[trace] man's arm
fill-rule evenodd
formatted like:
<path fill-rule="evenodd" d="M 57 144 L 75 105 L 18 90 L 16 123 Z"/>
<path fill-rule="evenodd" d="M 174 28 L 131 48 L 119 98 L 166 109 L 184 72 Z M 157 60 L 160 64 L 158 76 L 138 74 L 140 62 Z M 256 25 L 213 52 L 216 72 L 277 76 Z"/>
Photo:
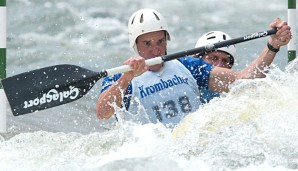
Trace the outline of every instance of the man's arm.
<path fill-rule="evenodd" d="M 249 65 L 239 72 L 231 71 L 233 70 L 218 67 L 214 67 L 214 68 L 211 72 L 208 86 L 211 90 L 219 92 L 228 92 L 228 86 L 236 80 L 239 79 L 250 79 L 262 77 L 265 77 L 264 70 L 267 67 L 271 64 L 274 59 L 276 55 L 276 53 L 269 49 L 266 44 L 266 46 L 261 53 L 257 59 L 256 59 Z M 276 27 L 278 30 L 276 34 L 271 36 L 268 41 L 269 43 L 274 49 L 278 49 L 282 46 L 287 45 L 291 38 L 291 36 L 290 28 L 287 24 L 287 22 L 283 22 L 279 23 L 275 22 L 271 24 L 272 28 Z"/>
<path fill-rule="evenodd" d="M 130 83 L 133 78 L 140 75 L 144 72 L 148 70 L 148 69 L 145 65 L 145 59 L 141 57 L 132 57 L 134 58 L 130 58 L 123 63 L 125 65 L 129 65 L 132 70 L 132 71 L 124 73 L 113 85 L 103 92 L 100 95 L 96 105 L 96 109 L 97 117 L 100 119 L 107 119 L 111 117 L 115 112 L 115 111 L 114 107 L 110 104 L 115 103 L 119 108 L 121 105 L 124 97 L 124 93 L 125 93 Z"/>
<path fill-rule="evenodd" d="M 114 113 L 115 112 L 114 107 L 110 104 L 114 103 L 119 107 L 120 107 L 123 100 L 123 98 L 124 94 L 128 87 L 130 83 L 130 80 L 127 80 L 127 77 L 123 75 L 113 84 L 113 85 L 106 90 L 100 94 L 98 101 L 96 105 L 96 109 L 97 117 L 101 119 L 107 119 L 111 117 Z"/>

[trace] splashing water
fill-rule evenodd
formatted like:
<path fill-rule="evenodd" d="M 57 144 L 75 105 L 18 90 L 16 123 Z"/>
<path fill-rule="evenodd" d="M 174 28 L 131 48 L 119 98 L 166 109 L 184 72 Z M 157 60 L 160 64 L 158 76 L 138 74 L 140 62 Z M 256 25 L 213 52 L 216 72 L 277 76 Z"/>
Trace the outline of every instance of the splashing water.
<path fill-rule="evenodd" d="M 220 98 L 213 100 L 196 112 L 189 115 L 173 130 L 168 130 L 160 124 L 137 125 L 125 122 L 102 129 L 106 122 L 97 121 L 94 110 L 94 105 L 98 97 L 99 88 L 95 86 L 86 97 L 73 103 L 32 114 L 14 118 L 10 112 L 8 116 L 8 134 L 0 134 L 0 170 L 15 170 L 30 171 L 34 170 L 77 171 L 140 171 L 162 171 L 166 170 L 181 171 L 211 170 L 216 171 L 226 170 L 249 171 L 253 170 L 274 171 L 298 169 L 297 133 L 298 111 L 297 103 L 298 89 L 297 59 L 285 67 L 285 72 L 273 67 L 266 79 L 245 80 L 237 81 L 231 88 L 231 92 Z M 8 21 L 7 36 L 7 72 L 8 76 L 46 66 L 64 63 L 80 65 L 97 71 L 121 65 L 124 60 L 131 55 L 128 44 L 127 29 L 127 21 L 132 12 L 140 8 L 147 7 L 154 8 L 163 13 L 167 19 L 172 39 L 169 43 L 169 53 L 193 48 L 198 37 L 211 30 L 222 30 L 234 37 L 242 36 L 258 31 L 267 30 L 269 23 L 278 17 L 286 19 L 286 2 L 275 0 L 268 2 L 256 0 L 246 1 L 224 0 L 220 1 L 210 0 L 198 0 L 175 1 L 166 0 L 162 1 L 106 0 L 95 1 L 79 0 L 75 1 L 69 0 L 35 1 L 17 0 L 7 2 Z M 241 68 L 254 59 L 266 44 L 269 39 L 265 38 L 237 45 L 238 54 L 235 69 Z M 287 48 L 282 48 L 273 62 L 283 69 L 287 62 L 284 56 Z"/>
<path fill-rule="evenodd" d="M 221 98 L 214 99 L 199 110 L 189 115 L 173 130 L 166 129 L 162 124 L 155 124 L 137 125 L 132 123 L 124 122 L 111 130 L 103 132 L 98 132 L 85 135 L 77 133 L 55 133 L 43 131 L 19 134 L 9 139 L 1 138 L 0 147 L 0 167 L 6 170 L 18 170 L 21 165 L 23 170 L 170 170 L 253 170 L 257 169 L 264 170 L 285 170 L 298 169 L 298 149 L 297 136 L 298 129 L 297 125 L 298 119 L 298 74 L 297 70 L 289 65 L 284 72 L 276 68 L 270 69 L 270 72 L 265 79 L 241 80 L 232 85 L 231 91 Z"/>
<path fill-rule="evenodd" d="M 230 92 L 223 98 L 214 99 L 212 102 L 206 105 L 199 111 L 187 116 L 181 124 L 173 131 L 173 135 L 183 140 L 183 143 L 189 150 L 183 153 L 189 156 L 195 155 L 205 158 L 208 163 L 213 166 L 218 164 L 233 169 L 250 165 L 258 165 L 265 162 L 269 163 L 273 166 L 281 165 L 293 169 L 297 169 L 298 155 L 297 144 L 298 135 L 294 132 L 298 131 L 297 123 L 298 119 L 298 95 L 297 84 L 298 72 L 288 68 L 291 72 L 283 72 L 276 68 L 271 70 L 269 75 L 265 79 L 245 80 L 237 81 L 232 87 Z"/>

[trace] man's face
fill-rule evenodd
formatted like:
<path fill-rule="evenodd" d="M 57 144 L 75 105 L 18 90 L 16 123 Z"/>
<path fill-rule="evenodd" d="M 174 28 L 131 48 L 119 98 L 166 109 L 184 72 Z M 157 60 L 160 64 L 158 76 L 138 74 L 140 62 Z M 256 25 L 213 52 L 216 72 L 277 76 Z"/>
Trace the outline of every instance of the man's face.
<path fill-rule="evenodd" d="M 165 55 L 167 47 L 167 39 L 166 41 L 165 31 L 155 31 L 157 32 L 152 32 L 144 34 L 138 37 L 136 42 L 138 51 L 140 56 L 144 57 L 146 59 L 150 59 L 159 56 Z"/>
<path fill-rule="evenodd" d="M 230 56 L 228 53 L 218 50 L 219 51 L 213 51 L 206 54 L 202 57 L 203 60 L 212 65 L 219 67 L 227 68 L 229 69 L 233 66 L 231 65 L 230 64 L 231 61 Z"/>

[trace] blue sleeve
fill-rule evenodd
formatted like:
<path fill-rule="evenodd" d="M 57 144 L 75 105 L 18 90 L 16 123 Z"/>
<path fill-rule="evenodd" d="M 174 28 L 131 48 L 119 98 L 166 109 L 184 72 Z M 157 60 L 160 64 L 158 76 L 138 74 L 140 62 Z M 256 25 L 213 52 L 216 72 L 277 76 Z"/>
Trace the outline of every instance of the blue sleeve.
<path fill-rule="evenodd" d="M 178 59 L 191 73 L 197 82 L 199 89 L 205 88 L 209 89 L 208 88 L 209 79 L 211 71 L 213 68 L 213 66 L 207 63 L 203 60 L 201 58 L 185 57 L 184 58 L 180 58 Z"/>
<path fill-rule="evenodd" d="M 105 77 L 102 83 L 102 86 L 101 93 L 108 89 L 111 86 L 120 78 L 122 74 L 115 74 L 117 75 L 106 77 Z M 130 103 L 132 92 L 132 87 L 130 83 L 124 95 L 123 101 L 125 106 L 126 110 L 128 110 Z"/>
<path fill-rule="evenodd" d="M 200 100 L 202 104 L 209 103 L 210 101 L 211 100 L 216 97 L 220 97 L 220 93 L 216 92 L 206 89 L 201 89 L 201 93 Z"/>

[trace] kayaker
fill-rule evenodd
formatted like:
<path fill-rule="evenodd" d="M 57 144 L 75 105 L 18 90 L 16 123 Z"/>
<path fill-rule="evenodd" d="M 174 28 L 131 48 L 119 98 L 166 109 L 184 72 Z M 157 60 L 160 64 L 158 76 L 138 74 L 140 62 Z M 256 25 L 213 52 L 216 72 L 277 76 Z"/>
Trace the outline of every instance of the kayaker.
<path fill-rule="evenodd" d="M 270 25 L 273 29 L 275 26 L 278 30 L 276 34 L 269 37 L 268 44 L 260 55 L 250 64 L 242 70 L 238 72 L 225 68 L 213 66 L 200 58 L 186 57 L 151 66 L 145 66 L 145 60 L 167 54 L 167 43 L 171 38 L 167 23 L 164 17 L 157 11 L 153 9 L 141 9 L 132 14 L 128 23 L 128 27 L 130 46 L 136 52 L 136 56 L 130 57 L 122 63 L 131 67 L 132 71 L 105 78 L 102 83 L 102 90 L 95 108 L 99 119 L 108 119 L 116 113 L 125 113 L 123 117 L 129 120 L 142 123 L 146 123 L 150 122 L 154 123 L 161 122 L 168 128 L 172 128 L 182 120 L 188 113 L 196 111 L 200 106 L 200 90 L 206 88 L 218 92 L 229 92 L 228 86 L 238 79 L 252 79 L 266 76 L 263 72 L 265 68 L 271 64 L 279 48 L 287 44 L 291 38 L 291 32 L 287 22 L 278 23 L 274 22 Z"/>

